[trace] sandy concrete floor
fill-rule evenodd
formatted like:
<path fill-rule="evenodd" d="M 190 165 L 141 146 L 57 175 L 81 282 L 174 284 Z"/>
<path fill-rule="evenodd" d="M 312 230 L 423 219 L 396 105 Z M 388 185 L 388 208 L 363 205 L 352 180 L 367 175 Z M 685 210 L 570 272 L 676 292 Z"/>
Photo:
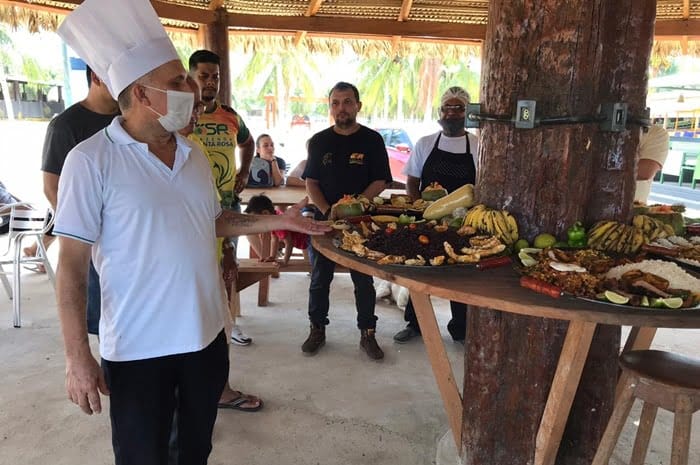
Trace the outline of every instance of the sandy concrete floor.
<path fill-rule="evenodd" d="M 447 421 L 422 343 L 393 345 L 390 335 L 403 326 L 401 311 L 385 301 L 378 304 L 378 338 L 387 355 L 383 362 L 371 362 L 359 350 L 349 276 L 337 275 L 331 297 L 333 304 L 327 344 L 316 357 L 304 357 L 299 348 L 307 333 L 306 296 L 308 277 L 304 274 L 288 274 L 272 282 L 271 305 L 262 309 L 256 306 L 256 287 L 242 293 L 243 316 L 238 323 L 256 340 L 250 347 L 231 347 L 231 379 L 233 386 L 263 396 L 267 406 L 258 413 L 222 411 L 217 420 L 210 464 L 324 464 L 434 464 L 438 439 L 447 431 Z M 87 416 L 66 400 L 63 387 L 63 354 L 52 289 L 45 276 L 28 273 L 22 277 L 26 285 L 23 300 L 23 328 L 11 328 L 11 305 L 4 295 L 0 300 L 0 364 L 3 374 L 0 380 L 0 464 L 112 464 L 108 414 Z M 655 465 L 668 464 L 673 416 L 660 410 L 647 463 Z M 700 354 L 700 331 L 662 331 L 657 338 L 657 346 L 688 353 Z M 463 375 L 462 345 L 452 343 L 444 328 L 449 316 L 448 305 L 436 300 L 438 317 L 459 385 Z M 620 465 L 629 455 L 640 409 L 637 404 L 611 464 Z M 700 427 L 695 426 L 690 464 L 700 463 Z"/>

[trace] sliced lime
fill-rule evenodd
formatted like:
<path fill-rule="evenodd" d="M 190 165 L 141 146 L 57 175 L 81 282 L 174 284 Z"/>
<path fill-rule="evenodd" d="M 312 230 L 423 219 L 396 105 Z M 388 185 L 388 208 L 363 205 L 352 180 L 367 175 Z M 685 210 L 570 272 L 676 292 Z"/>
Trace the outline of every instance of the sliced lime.
<path fill-rule="evenodd" d="M 629 298 L 623 295 L 617 293 L 613 291 L 604 291 L 604 295 L 606 299 L 610 302 L 623 305 L 628 303 L 629 302 Z"/>
<path fill-rule="evenodd" d="M 528 267 L 532 266 L 537 265 L 538 261 L 532 257 L 527 253 L 525 251 L 521 250 L 518 254 L 519 260 L 520 258 L 522 265 Z"/>
<path fill-rule="evenodd" d="M 642 296 L 640 305 L 646 307 L 650 306 L 650 302 L 648 297 L 646 296 Z"/>
<path fill-rule="evenodd" d="M 679 297 L 670 297 L 672 298 L 658 299 L 657 302 L 659 307 L 662 308 L 676 309 L 680 308 L 683 304 L 684 300 Z"/>
<path fill-rule="evenodd" d="M 603 301 L 607 300 L 605 296 L 605 293 L 601 292 L 601 293 L 596 294 L 596 298 L 597 300 L 601 300 Z"/>

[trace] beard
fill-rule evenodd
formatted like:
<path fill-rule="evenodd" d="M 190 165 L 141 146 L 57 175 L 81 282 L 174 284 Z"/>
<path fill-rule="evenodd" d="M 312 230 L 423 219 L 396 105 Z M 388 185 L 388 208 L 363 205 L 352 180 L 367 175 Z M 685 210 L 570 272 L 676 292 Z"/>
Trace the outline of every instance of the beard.
<path fill-rule="evenodd" d="M 201 98 L 203 102 L 209 103 L 215 100 L 216 96 L 216 93 L 215 93 L 211 95 L 205 95 L 203 92 Z"/>
<path fill-rule="evenodd" d="M 353 127 L 356 123 L 356 117 L 352 117 L 347 114 L 342 115 L 344 116 L 338 115 L 338 119 L 335 120 L 335 125 L 342 129 L 348 129 Z"/>
<path fill-rule="evenodd" d="M 438 120 L 438 122 L 443 129 L 444 134 L 449 137 L 455 137 L 463 135 L 465 130 L 465 118 L 446 118 Z"/>

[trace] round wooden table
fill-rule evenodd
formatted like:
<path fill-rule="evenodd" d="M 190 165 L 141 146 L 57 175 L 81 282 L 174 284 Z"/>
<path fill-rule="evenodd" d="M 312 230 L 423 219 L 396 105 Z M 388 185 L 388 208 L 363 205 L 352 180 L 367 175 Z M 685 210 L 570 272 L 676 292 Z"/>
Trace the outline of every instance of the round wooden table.
<path fill-rule="evenodd" d="M 330 235 L 313 237 L 313 246 L 322 254 L 341 265 L 400 285 L 409 289 L 421 330 L 426 349 L 443 401 L 458 450 L 461 450 L 462 402 L 439 330 L 430 299 L 434 296 L 471 305 L 524 315 L 570 321 L 536 439 L 535 465 L 553 465 L 597 324 L 622 325 L 655 328 L 700 328 L 700 309 L 686 310 L 642 309 L 626 306 L 615 306 L 569 297 L 554 299 L 523 288 L 519 285 L 519 275 L 510 267 L 481 271 L 471 266 L 427 267 L 383 266 L 336 248 Z"/>

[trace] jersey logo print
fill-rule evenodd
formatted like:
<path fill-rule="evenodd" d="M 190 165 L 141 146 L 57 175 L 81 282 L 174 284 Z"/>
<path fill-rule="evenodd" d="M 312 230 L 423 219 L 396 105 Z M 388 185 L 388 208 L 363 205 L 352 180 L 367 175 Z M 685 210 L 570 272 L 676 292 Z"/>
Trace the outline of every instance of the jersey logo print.
<path fill-rule="evenodd" d="M 322 166 L 330 165 L 332 164 L 332 160 L 333 154 L 329 152 L 328 152 L 323 155 L 322 162 L 321 161 Z"/>
<path fill-rule="evenodd" d="M 358 165 L 362 165 L 364 164 L 364 160 L 365 154 L 361 153 L 353 153 L 350 155 L 349 162 L 350 166 L 354 164 Z"/>
<path fill-rule="evenodd" d="M 199 136 L 209 136 L 226 134 L 227 136 L 229 133 L 229 129 L 227 125 L 222 123 L 208 123 L 198 124 L 195 129 L 195 134 Z"/>

